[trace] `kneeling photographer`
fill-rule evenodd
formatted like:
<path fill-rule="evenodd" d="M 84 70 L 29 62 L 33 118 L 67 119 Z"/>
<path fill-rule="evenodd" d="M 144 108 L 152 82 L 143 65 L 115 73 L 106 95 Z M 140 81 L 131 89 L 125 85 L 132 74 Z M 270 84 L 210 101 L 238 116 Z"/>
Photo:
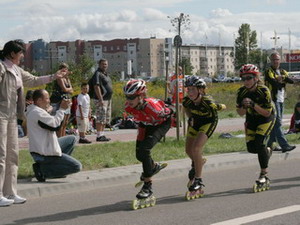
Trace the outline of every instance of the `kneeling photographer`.
<path fill-rule="evenodd" d="M 35 176 L 38 181 L 43 182 L 48 178 L 59 178 L 64 177 L 69 174 L 75 173 L 80 171 L 82 167 L 81 162 L 70 156 L 74 149 L 75 144 L 77 140 L 75 136 L 71 135 L 58 138 L 55 131 L 59 130 L 64 117 L 65 111 L 71 107 L 71 99 L 64 99 L 61 101 L 59 109 L 54 116 L 50 115 L 47 111 L 47 109 L 50 105 L 49 93 L 45 90 L 41 89 L 39 90 L 35 90 L 33 94 L 33 104 L 29 106 L 26 113 L 29 138 L 29 150 L 35 162 L 33 168 Z"/>

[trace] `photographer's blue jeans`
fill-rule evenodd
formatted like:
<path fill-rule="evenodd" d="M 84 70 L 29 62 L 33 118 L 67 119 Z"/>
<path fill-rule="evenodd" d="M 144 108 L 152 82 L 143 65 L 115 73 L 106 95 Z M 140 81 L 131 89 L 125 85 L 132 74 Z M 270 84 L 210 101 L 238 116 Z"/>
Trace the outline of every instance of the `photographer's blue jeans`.
<path fill-rule="evenodd" d="M 75 136 L 71 135 L 70 136 L 66 136 L 58 138 L 58 141 L 62 151 L 62 155 L 61 157 L 57 156 L 44 156 L 32 153 L 32 156 L 35 162 L 39 163 L 41 171 L 45 178 L 58 178 L 63 177 L 70 174 L 78 172 L 81 170 L 82 166 L 80 162 L 74 158 L 70 156 L 72 153 L 74 149 L 75 143 L 77 142 L 77 138 Z"/>
<path fill-rule="evenodd" d="M 284 106 L 283 103 L 278 102 L 274 102 L 276 110 L 277 115 L 276 116 L 276 121 L 273 128 L 272 132 L 271 132 L 267 146 L 272 146 L 272 142 L 273 143 L 277 141 L 280 147 L 283 149 L 287 148 L 289 145 L 287 141 L 281 128 L 282 126 L 282 119 Z"/>

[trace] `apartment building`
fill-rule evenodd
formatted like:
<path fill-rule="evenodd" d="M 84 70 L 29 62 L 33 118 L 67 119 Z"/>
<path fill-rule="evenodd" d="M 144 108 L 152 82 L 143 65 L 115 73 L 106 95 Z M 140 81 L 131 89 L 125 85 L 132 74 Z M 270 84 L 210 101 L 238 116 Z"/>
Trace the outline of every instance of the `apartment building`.
<path fill-rule="evenodd" d="M 172 38 L 160 39 L 154 37 L 143 39 L 138 38 L 132 39 L 117 39 L 105 41 L 99 40 L 89 40 L 91 41 L 80 40 L 64 42 L 59 41 L 55 41 L 48 43 L 41 39 L 29 42 L 26 46 L 27 50 L 24 65 L 27 69 L 36 71 L 40 74 L 46 74 L 54 70 L 60 62 L 73 63 L 78 63 L 81 55 L 86 55 L 95 62 L 95 68 L 97 68 L 97 62 L 102 58 L 106 58 L 109 63 L 108 72 L 118 75 L 122 78 L 131 77 L 165 77 L 167 71 L 171 72 L 175 70 L 175 49 L 172 42 Z M 219 46 L 187 45 L 183 45 L 180 49 L 180 57 L 189 59 L 194 69 L 191 73 L 195 74 L 209 76 L 213 76 L 222 74 L 226 76 L 230 72 L 234 72 L 233 47 Z"/>
<path fill-rule="evenodd" d="M 191 64 L 194 68 L 192 72 L 194 74 L 202 75 L 212 77 L 218 75 L 222 75 L 226 76 L 230 73 L 234 73 L 235 70 L 234 65 L 234 59 L 233 55 L 234 48 L 225 46 L 215 46 L 193 45 L 183 45 L 180 50 L 182 58 L 186 58 L 190 59 Z M 174 55 L 173 61 L 176 59 Z"/>

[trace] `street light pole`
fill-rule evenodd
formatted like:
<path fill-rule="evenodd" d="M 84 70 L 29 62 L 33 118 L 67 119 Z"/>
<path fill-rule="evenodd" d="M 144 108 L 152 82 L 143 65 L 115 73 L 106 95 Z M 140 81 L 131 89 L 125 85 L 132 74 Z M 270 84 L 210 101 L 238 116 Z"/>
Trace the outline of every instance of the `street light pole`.
<path fill-rule="evenodd" d="M 274 40 L 274 49 L 276 52 L 277 46 L 277 40 L 281 38 L 277 36 L 277 33 L 274 29 L 274 37 L 269 38 Z"/>
<path fill-rule="evenodd" d="M 181 33 L 182 26 L 186 27 L 187 28 L 189 26 L 190 22 L 189 15 L 184 15 L 184 13 L 180 13 L 179 17 L 173 18 L 172 17 L 171 22 L 172 26 L 176 27 L 177 31 L 178 31 L 178 35 L 175 36 L 174 40 L 174 44 L 176 48 L 175 57 L 175 63 L 176 83 L 176 128 L 177 140 L 179 140 L 179 130 L 180 120 L 179 101 L 179 80 L 178 82 L 179 77 L 178 72 L 179 74 L 178 67 L 178 63 L 179 65 L 178 59 L 179 61 L 181 57 L 180 54 L 180 48 L 182 44 Z"/>

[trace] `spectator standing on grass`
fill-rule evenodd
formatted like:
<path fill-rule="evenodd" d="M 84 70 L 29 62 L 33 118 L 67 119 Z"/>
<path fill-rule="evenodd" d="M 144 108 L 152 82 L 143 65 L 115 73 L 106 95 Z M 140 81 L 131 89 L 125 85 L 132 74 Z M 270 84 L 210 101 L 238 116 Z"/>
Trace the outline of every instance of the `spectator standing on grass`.
<path fill-rule="evenodd" d="M 79 143 L 87 144 L 91 143 L 85 136 L 86 133 L 89 126 L 89 120 L 91 117 L 90 98 L 88 93 L 89 91 L 89 85 L 86 83 L 82 83 L 81 86 L 81 94 L 78 95 L 77 100 L 76 119 L 77 123 L 77 127 L 79 131 L 79 137 L 80 135 Z"/>
<path fill-rule="evenodd" d="M 24 57 L 25 46 L 23 42 L 19 40 L 13 40 L 6 43 L 0 53 L 0 97 L 1 101 L 0 106 L 0 181 L 0 206 L 8 206 L 12 204 L 20 204 L 26 202 L 26 198 L 20 197 L 17 193 L 18 161 L 19 150 L 18 137 L 17 119 L 23 119 L 24 117 L 25 104 L 24 91 L 24 86 L 31 87 L 37 86 L 48 83 L 56 79 L 65 75 L 64 71 L 58 71 L 54 74 L 45 76 L 36 77 L 19 67 L 20 62 Z"/>
<path fill-rule="evenodd" d="M 60 127 L 60 125 L 64 118 L 65 110 L 69 109 L 71 104 L 71 99 L 62 99 L 59 109 L 54 116 L 50 115 L 47 111 L 50 104 L 50 100 L 48 92 L 45 90 L 39 89 L 41 90 L 34 90 L 33 97 L 34 104 L 29 106 L 26 112 L 28 132 L 29 132 L 29 150 L 35 162 L 33 165 L 33 169 L 36 179 L 40 182 L 45 182 L 47 178 L 60 178 L 73 173 L 79 172 L 82 167 L 80 162 L 72 157 L 71 155 L 74 149 L 75 144 L 77 140 L 74 135 L 70 135 L 58 138 L 56 132 Z"/>
<path fill-rule="evenodd" d="M 59 65 L 59 69 L 64 69 L 66 72 L 66 76 L 63 77 L 56 80 L 54 84 L 54 90 L 51 96 L 51 102 L 53 107 L 52 114 L 55 115 L 55 112 L 59 109 L 60 105 L 61 102 L 63 98 L 67 98 L 70 99 L 71 95 L 73 92 L 73 90 L 69 76 L 73 72 L 69 71 L 69 67 L 67 63 L 62 63 Z M 66 128 L 68 124 L 71 112 L 70 113 L 70 109 L 65 110 L 65 115 L 60 128 L 57 132 L 57 137 L 61 137 L 66 135 Z"/>
<path fill-rule="evenodd" d="M 284 106 L 284 102 L 286 91 L 286 83 L 294 83 L 294 81 L 288 77 L 288 72 L 280 68 L 280 62 L 281 58 L 278 52 L 273 52 L 270 56 L 271 64 L 270 68 L 269 68 L 264 72 L 265 80 L 265 85 L 270 89 L 273 102 L 275 103 L 276 113 L 276 121 L 274 127 L 272 131 L 267 145 L 272 148 L 274 148 L 274 151 L 280 151 L 284 152 L 291 151 L 297 147 L 295 146 L 291 146 L 287 141 L 282 130 L 282 121 Z M 277 141 L 281 149 L 279 149 L 274 146 Z"/>
<path fill-rule="evenodd" d="M 89 82 L 89 93 L 90 97 L 94 99 L 94 103 L 96 108 L 96 124 L 97 136 L 96 141 L 101 142 L 109 141 L 112 140 L 104 135 L 104 131 L 106 124 L 110 124 L 111 116 L 111 108 L 112 100 L 111 102 L 113 92 L 112 85 L 112 81 L 107 71 L 108 67 L 108 61 L 105 59 L 100 59 L 99 64 L 99 68 L 95 72 L 93 76 Z"/>

